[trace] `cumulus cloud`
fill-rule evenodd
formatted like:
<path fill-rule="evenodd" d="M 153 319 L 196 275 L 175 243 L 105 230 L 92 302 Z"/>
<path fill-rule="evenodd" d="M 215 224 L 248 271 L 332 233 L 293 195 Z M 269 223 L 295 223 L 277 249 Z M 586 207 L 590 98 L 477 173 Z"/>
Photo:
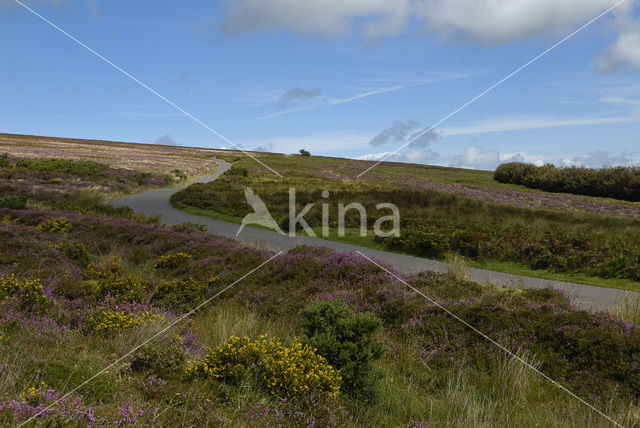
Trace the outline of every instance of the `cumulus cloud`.
<path fill-rule="evenodd" d="M 442 36 L 462 36 L 470 40 L 485 43 L 506 43 L 523 38 L 563 31 L 582 24 L 614 4 L 613 0 L 523 0 L 518 1 L 508 0 L 305 0 L 228 0 L 223 23 L 225 29 L 233 34 L 259 30 L 290 30 L 305 36 L 328 37 L 341 37 L 357 31 L 367 39 L 374 39 L 389 35 L 394 35 L 406 29 L 412 19 L 421 21 L 427 30 Z"/>
<path fill-rule="evenodd" d="M 238 34 L 263 30 L 288 30 L 303 36 L 334 38 L 355 34 L 361 35 L 365 40 L 374 41 L 386 36 L 396 35 L 406 30 L 413 21 L 424 28 L 425 32 L 443 38 L 461 38 L 469 42 L 496 45 L 543 35 L 559 36 L 579 27 L 615 4 L 615 0 L 378 0 L 227 0 L 221 27 L 231 34 Z M 640 69 L 640 33 L 639 24 L 629 23 L 629 19 L 617 19 L 621 22 L 617 40 L 601 55 L 596 59 L 595 65 L 598 70 L 605 73 L 627 68 Z M 617 7 L 618 16 L 630 15 L 633 2 L 627 2 Z"/>
<path fill-rule="evenodd" d="M 494 149 L 484 149 L 479 146 L 471 145 L 466 147 L 463 153 L 456 155 L 445 157 L 429 149 L 425 150 L 417 149 L 398 153 L 386 152 L 369 154 L 356 157 L 355 159 L 375 161 L 383 160 L 393 162 L 429 164 L 474 169 L 493 170 L 500 164 L 510 162 L 526 162 L 539 166 L 549 163 L 559 166 L 582 166 L 596 168 L 607 166 L 625 166 L 640 165 L 640 160 L 632 158 L 630 153 L 613 154 L 606 151 L 597 151 L 582 155 L 561 156 L 557 155 L 548 156 L 532 154 L 527 152 L 503 153 Z"/>
<path fill-rule="evenodd" d="M 616 1 L 608 0 L 582 0 L 578 2 L 574 0 L 423 0 L 415 2 L 416 14 L 425 21 L 427 29 L 440 35 L 461 36 L 469 40 L 491 44 L 512 42 L 521 39 L 550 33 L 565 32 L 569 29 L 582 24 L 613 5 Z"/>
<path fill-rule="evenodd" d="M 362 20 L 359 24 L 360 31 L 366 38 L 374 38 L 389 34 L 395 34 L 405 28 L 411 14 L 412 0 L 245 0 L 227 0 L 223 28 L 230 33 L 241 33 L 259 30 L 291 30 L 301 35 L 319 37 L 336 37 L 348 35 L 357 21 Z"/>
<path fill-rule="evenodd" d="M 594 64 L 597 71 L 603 74 L 625 70 L 640 70 L 640 22 L 634 20 L 630 13 L 623 13 L 618 16 L 617 23 L 619 33 L 614 43 L 595 59 Z"/>
<path fill-rule="evenodd" d="M 286 91 L 281 97 L 278 104 L 280 108 L 284 108 L 292 102 L 299 101 L 307 101 L 315 99 L 322 95 L 321 89 L 317 88 L 308 90 L 298 87 Z"/>
<path fill-rule="evenodd" d="M 168 145 L 173 146 L 180 145 L 171 137 L 172 136 L 168 134 L 166 135 L 161 137 L 155 140 L 155 144 L 162 145 Z"/>
<path fill-rule="evenodd" d="M 410 141 L 409 147 L 425 147 L 440 138 L 439 134 L 433 129 L 421 135 L 424 129 L 420 123 L 413 120 L 406 121 L 408 122 L 397 121 L 393 123 L 391 127 L 381 131 L 369 141 L 371 146 L 380 146 L 390 144 L 403 145 Z"/>

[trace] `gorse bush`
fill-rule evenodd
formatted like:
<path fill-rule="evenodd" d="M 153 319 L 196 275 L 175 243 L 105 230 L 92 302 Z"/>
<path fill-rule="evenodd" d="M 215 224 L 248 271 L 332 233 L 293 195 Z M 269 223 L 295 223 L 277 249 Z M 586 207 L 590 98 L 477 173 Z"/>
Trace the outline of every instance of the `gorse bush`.
<path fill-rule="evenodd" d="M 76 242 L 61 242 L 53 245 L 56 249 L 60 251 L 70 260 L 75 264 L 81 268 L 86 268 L 90 262 L 91 256 L 86 247 L 82 243 Z"/>
<path fill-rule="evenodd" d="M 121 333 L 132 328 L 155 322 L 160 322 L 165 321 L 165 317 L 143 306 L 124 306 L 120 307 L 99 307 L 89 311 L 83 321 L 82 327 L 85 332 L 93 332 L 105 335 L 111 335 Z"/>
<path fill-rule="evenodd" d="M 48 219 L 39 224 L 36 228 L 40 231 L 55 233 L 62 233 L 72 231 L 73 225 L 68 218 L 64 217 L 57 217 L 59 218 Z"/>
<path fill-rule="evenodd" d="M 191 259 L 192 257 L 190 254 L 182 252 L 177 252 L 171 254 L 163 255 L 156 259 L 155 266 L 156 268 L 165 269 L 172 269 L 184 266 L 187 260 Z"/>
<path fill-rule="evenodd" d="M 377 385 L 380 375 L 374 368 L 373 364 L 382 355 L 383 347 L 376 339 L 376 335 L 382 324 L 381 320 L 374 314 L 370 312 L 353 313 L 346 304 L 342 302 L 318 301 L 305 308 L 302 313 L 302 324 L 305 336 L 302 342 L 316 349 L 318 353 L 326 358 L 331 365 L 340 371 L 343 383 L 341 388 L 351 396 L 364 399 L 370 399 L 375 397 L 377 393 Z"/>
<path fill-rule="evenodd" d="M 102 264 L 89 264 L 83 273 L 83 277 L 88 280 L 94 280 L 97 282 L 96 293 L 97 298 L 103 298 L 109 295 L 119 300 L 123 301 L 142 302 L 146 300 L 147 294 L 147 290 L 150 282 L 135 275 L 124 272 L 114 261 Z"/>
<path fill-rule="evenodd" d="M 157 302 L 162 305 L 170 306 L 175 309 L 183 307 L 189 309 L 206 297 L 206 292 L 210 285 L 215 281 L 215 277 L 208 281 L 202 281 L 191 278 L 185 279 L 177 279 L 163 282 L 156 288 L 151 297 L 152 301 Z"/>
<path fill-rule="evenodd" d="M 558 168 L 551 164 L 540 166 L 516 162 L 512 162 L 499 165 L 494 174 L 494 179 L 500 183 L 520 184 L 532 188 L 553 192 L 571 193 L 581 195 L 612 198 L 633 201 L 640 201 L 640 167 L 606 167 L 599 169 L 580 167 L 568 167 Z"/>
<path fill-rule="evenodd" d="M 253 381 L 258 383 L 271 393 L 284 398 L 312 394 L 317 394 L 331 400 L 339 395 L 341 378 L 339 372 L 327 363 L 326 359 L 316 353 L 314 349 L 295 340 L 287 347 L 277 339 L 263 335 L 256 339 L 231 337 L 228 341 L 213 349 L 209 349 L 207 354 L 187 369 L 187 374 L 191 376 L 209 377 L 236 384 L 245 381 Z"/>
<path fill-rule="evenodd" d="M 23 308 L 24 307 L 36 310 L 47 308 L 55 304 L 55 300 L 46 294 L 42 282 L 38 279 L 33 280 L 25 279 L 19 279 L 12 275 L 0 277 L 0 302 L 6 301 L 12 298 L 17 298 Z"/>

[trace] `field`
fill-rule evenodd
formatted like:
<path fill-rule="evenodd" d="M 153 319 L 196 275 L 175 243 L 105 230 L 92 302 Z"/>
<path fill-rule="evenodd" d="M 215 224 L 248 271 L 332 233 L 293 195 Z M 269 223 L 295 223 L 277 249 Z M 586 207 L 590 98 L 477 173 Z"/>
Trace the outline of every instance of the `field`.
<path fill-rule="evenodd" d="M 559 291 L 507 288 L 469 282 L 459 259 L 447 274 L 396 275 L 439 304 L 433 304 L 360 256 L 304 246 L 279 255 L 207 233 L 191 223 L 168 227 L 151 218 L 135 217 L 129 210 L 106 207 L 98 197 L 88 202 L 84 186 L 69 187 L 58 193 L 42 174 L 90 183 L 98 196 L 150 187 L 149 183 L 138 184 L 137 175 L 149 170 L 123 169 L 124 165 L 50 162 L 65 156 L 52 149 L 33 166 L 12 151 L 1 171 L 20 175 L 24 183 L 37 182 L 35 194 L 5 184 L 0 199 L 25 201 L 23 205 L 0 208 L 0 424 L 12 426 L 29 420 L 29 426 L 284 426 L 383 426 L 394 427 L 505 426 L 596 427 L 613 425 L 608 417 L 627 427 L 640 426 L 639 392 L 640 388 L 640 310 L 630 303 L 617 314 L 577 311 Z M 511 357 L 441 310 L 440 304 L 518 355 Z M 522 364 L 523 359 L 607 415 L 601 415 Z M 327 184 L 320 170 L 305 166 L 308 175 L 293 171 L 287 180 Z M 366 193 L 345 179 L 328 190 Z M 233 164 L 248 171 L 247 180 L 258 171 L 241 159 Z M 282 162 L 278 168 L 299 159 L 265 156 L 265 161 Z M 607 217 L 611 227 L 625 226 L 625 218 Z M 482 209 L 479 202 L 459 201 L 452 196 L 453 203 Z M 482 184 L 484 173 L 460 172 Z M 430 175 L 451 174 L 434 168 Z M 588 222 L 594 214 L 580 213 Z M 515 216 L 523 208 L 510 207 Z M 336 162 L 319 158 L 318 164 Z M 259 181 L 270 183 L 266 174 Z"/>
<path fill-rule="evenodd" d="M 638 289 L 640 277 L 640 204 L 606 199 L 540 192 L 494 182 L 490 172 L 410 165 L 382 164 L 359 179 L 357 175 L 365 169 L 367 164 L 341 159 L 293 156 L 263 155 L 260 159 L 284 175 L 282 179 L 247 158 L 228 158 L 234 162 L 232 170 L 213 183 L 194 185 L 177 193 L 172 199 L 174 206 L 191 212 L 239 222 L 251 209 L 241 196 L 247 186 L 264 200 L 271 213 L 283 230 L 288 230 L 289 188 L 295 188 L 298 213 L 307 203 L 315 204 L 304 217 L 317 233 L 322 223 L 322 203 L 329 203 L 329 224 L 334 232 L 338 225 L 338 203 L 360 202 L 366 209 L 368 237 L 359 237 L 360 215 L 354 209 L 348 212 L 345 219 L 347 230 L 345 238 L 333 233 L 327 238 L 421 256 L 442 259 L 450 252 L 458 253 L 478 265 L 489 262 L 493 268 L 516 272 L 520 269 L 539 271 L 539 275 L 566 280 L 633 289 Z M 390 212 L 376 209 L 376 204 L 390 201 L 398 206 L 401 216 L 400 236 L 384 238 L 372 236 L 372 228 L 376 220 Z M 321 196 L 322 190 L 330 191 L 328 199 Z"/>

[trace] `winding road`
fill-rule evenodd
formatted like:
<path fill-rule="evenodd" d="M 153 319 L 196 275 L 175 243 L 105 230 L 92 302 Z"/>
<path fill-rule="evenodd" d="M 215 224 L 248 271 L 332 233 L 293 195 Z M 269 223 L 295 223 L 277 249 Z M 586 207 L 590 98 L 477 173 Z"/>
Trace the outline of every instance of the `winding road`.
<path fill-rule="evenodd" d="M 359 251 L 369 256 L 383 261 L 399 271 L 410 274 L 424 271 L 447 272 L 447 263 L 434 260 L 362 247 L 354 245 L 305 236 L 290 237 L 268 230 L 251 227 L 245 227 L 237 240 L 248 244 L 276 251 L 287 250 L 301 244 L 312 246 L 323 246 L 342 252 L 354 252 Z M 636 292 L 528 277 L 474 268 L 469 268 L 469 275 L 472 280 L 483 283 L 492 282 L 500 285 L 513 286 L 523 286 L 527 288 L 541 288 L 552 287 L 563 290 L 572 300 L 574 304 L 580 308 L 592 311 L 605 310 L 613 311 L 617 304 L 628 295 L 635 299 L 639 296 Z M 234 239 L 240 225 L 190 214 L 176 209 L 170 205 L 169 198 L 181 188 L 169 188 L 143 192 L 114 199 L 108 203 L 118 206 L 130 206 L 137 214 L 152 215 L 160 215 L 163 222 L 170 225 L 191 222 L 203 224 L 213 233 Z M 230 168 L 231 164 L 216 158 L 220 165 L 213 175 L 195 180 L 203 183 L 213 181 Z"/>

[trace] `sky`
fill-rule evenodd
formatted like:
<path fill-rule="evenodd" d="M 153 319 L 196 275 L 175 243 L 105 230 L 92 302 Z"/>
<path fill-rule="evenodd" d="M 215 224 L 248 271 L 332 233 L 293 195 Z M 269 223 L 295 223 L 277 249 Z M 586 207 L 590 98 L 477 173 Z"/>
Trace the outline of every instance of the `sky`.
<path fill-rule="evenodd" d="M 180 145 L 294 153 L 303 147 L 313 154 L 378 160 L 387 156 L 389 160 L 493 170 L 499 163 L 510 161 L 598 167 L 605 165 L 640 165 L 640 0 L 627 0 L 533 62 L 521 67 L 620 1 L 612 0 L 249 0 L 170 2 L 103 0 L 20 0 L 27 6 L 111 62 L 112 66 L 12 0 L 0 0 L 0 132 Z M 520 68 L 516 74 L 480 97 L 476 97 Z M 115 65 L 143 83 L 146 88 L 116 69 Z"/>

